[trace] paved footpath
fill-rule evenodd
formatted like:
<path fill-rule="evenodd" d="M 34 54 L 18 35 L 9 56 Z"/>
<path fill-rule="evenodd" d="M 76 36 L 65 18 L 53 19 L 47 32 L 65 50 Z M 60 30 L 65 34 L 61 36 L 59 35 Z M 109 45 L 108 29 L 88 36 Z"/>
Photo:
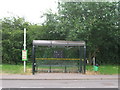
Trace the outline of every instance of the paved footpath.
<path fill-rule="evenodd" d="M 118 79 L 118 75 L 85 75 L 77 73 L 38 73 L 40 74 L 30 75 L 2 75 L 2 77 L 0 77 L 1 80 L 111 80 L 116 79 L 117 80 Z"/>

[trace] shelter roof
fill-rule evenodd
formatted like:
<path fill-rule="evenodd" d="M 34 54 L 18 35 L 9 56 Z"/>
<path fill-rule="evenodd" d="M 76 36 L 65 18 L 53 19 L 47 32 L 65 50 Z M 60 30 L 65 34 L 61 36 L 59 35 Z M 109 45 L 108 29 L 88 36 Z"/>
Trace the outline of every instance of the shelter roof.
<path fill-rule="evenodd" d="M 85 41 L 71 41 L 57 40 L 33 40 L 33 45 L 36 46 L 85 46 Z"/>

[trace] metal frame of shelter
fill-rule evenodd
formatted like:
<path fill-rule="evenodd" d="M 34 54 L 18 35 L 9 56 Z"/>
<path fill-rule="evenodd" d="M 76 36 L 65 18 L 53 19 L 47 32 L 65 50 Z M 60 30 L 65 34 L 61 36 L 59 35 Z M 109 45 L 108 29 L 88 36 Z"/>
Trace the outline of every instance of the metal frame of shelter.
<path fill-rule="evenodd" d="M 83 72 L 81 72 L 85 74 L 86 70 L 86 46 L 85 41 L 70 41 L 56 40 L 33 40 L 32 54 L 33 63 L 32 66 L 32 74 L 34 75 L 36 71 L 36 64 L 35 51 L 36 46 L 41 46 L 52 47 L 57 46 L 58 47 L 62 46 L 67 47 L 84 47 L 84 59 L 83 63 L 84 61 L 83 66 Z M 54 59 L 56 58 L 52 58 L 49 60 Z"/>

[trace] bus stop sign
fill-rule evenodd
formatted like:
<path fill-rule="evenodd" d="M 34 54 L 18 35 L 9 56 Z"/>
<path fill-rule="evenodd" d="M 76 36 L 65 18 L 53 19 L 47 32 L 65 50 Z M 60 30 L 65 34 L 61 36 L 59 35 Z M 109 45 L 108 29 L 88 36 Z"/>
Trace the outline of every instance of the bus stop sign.
<path fill-rule="evenodd" d="M 22 61 L 27 61 L 27 50 L 22 50 Z"/>

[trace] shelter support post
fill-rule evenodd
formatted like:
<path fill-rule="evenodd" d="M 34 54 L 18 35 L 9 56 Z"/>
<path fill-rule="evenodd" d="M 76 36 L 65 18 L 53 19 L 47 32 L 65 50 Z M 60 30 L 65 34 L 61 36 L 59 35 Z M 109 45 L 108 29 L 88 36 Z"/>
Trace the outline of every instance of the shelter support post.
<path fill-rule="evenodd" d="M 65 72 L 64 70 L 65 74 L 67 72 L 67 68 L 65 64 Z"/>
<path fill-rule="evenodd" d="M 78 69 L 79 67 L 79 72 L 82 73 L 82 56 L 81 47 L 79 47 L 79 58 L 80 58 L 79 62 L 79 66 Z"/>
<path fill-rule="evenodd" d="M 32 68 L 32 73 L 34 76 L 35 72 L 35 68 L 36 64 L 35 57 L 35 46 L 33 46 L 32 49 L 32 57 L 33 61 Z"/>
<path fill-rule="evenodd" d="M 80 64 L 79 71 L 81 74 L 83 69 L 82 66 L 82 60 L 80 60 L 79 62 Z"/>
<path fill-rule="evenodd" d="M 86 71 L 86 46 L 84 46 L 84 70 L 83 72 L 85 75 Z"/>
<path fill-rule="evenodd" d="M 49 67 L 49 71 L 47 72 L 51 73 L 51 64 Z"/>

